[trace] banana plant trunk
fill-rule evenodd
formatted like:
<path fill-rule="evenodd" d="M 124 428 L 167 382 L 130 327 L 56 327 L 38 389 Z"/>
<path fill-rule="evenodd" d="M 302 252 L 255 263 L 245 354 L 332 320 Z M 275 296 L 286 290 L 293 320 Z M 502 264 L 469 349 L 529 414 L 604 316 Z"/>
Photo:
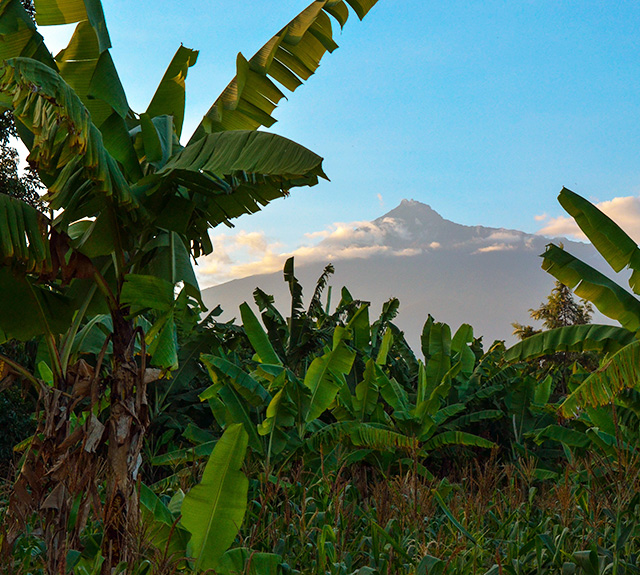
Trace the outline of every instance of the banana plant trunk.
<path fill-rule="evenodd" d="M 113 368 L 110 384 L 110 414 L 108 422 L 107 489 L 103 512 L 104 530 L 102 549 L 104 560 L 101 574 L 108 575 L 122 561 L 131 562 L 134 558 L 139 526 L 139 499 L 137 478 L 142 459 L 141 453 L 145 433 L 149 423 L 146 393 L 144 335 L 140 329 L 134 329 L 132 323 L 125 318 L 120 309 L 113 313 Z M 141 339 L 140 363 L 136 361 L 134 350 L 137 336 Z"/>

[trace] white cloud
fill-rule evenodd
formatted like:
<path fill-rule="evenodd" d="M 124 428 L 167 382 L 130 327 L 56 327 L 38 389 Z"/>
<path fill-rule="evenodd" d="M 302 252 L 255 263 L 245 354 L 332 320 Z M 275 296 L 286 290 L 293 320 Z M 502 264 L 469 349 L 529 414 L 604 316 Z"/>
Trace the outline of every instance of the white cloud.
<path fill-rule="evenodd" d="M 522 239 L 522 235 L 516 232 L 505 230 L 494 232 L 487 236 L 486 241 L 494 241 L 512 243 L 520 241 Z"/>
<path fill-rule="evenodd" d="M 377 196 L 377 198 L 379 202 L 380 207 L 384 207 L 384 203 L 383 198 L 381 193 L 378 193 Z"/>
<path fill-rule="evenodd" d="M 231 280 L 256 274 L 270 273 L 281 270 L 286 258 L 295 256 L 297 262 L 334 262 L 338 260 L 355 258 L 362 259 L 378 255 L 391 255 L 405 257 L 421 254 L 423 249 L 410 247 L 394 248 L 386 244 L 386 239 L 391 235 L 406 237 L 409 232 L 394 218 L 386 218 L 378 224 L 371 222 L 337 222 L 330 225 L 327 229 L 305 234 L 305 238 L 313 243 L 302 245 L 290 252 L 284 251 L 281 243 L 268 239 L 263 232 L 249 232 L 240 231 L 235 234 L 220 234 L 212 236 L 214 252 L 207 256 L 199 258 L 197 270 L 203 288 Z M 434 249 L 441 247 L 437 241 L 428 246 Z"/>
<path fill-rule="evenodd" d="M 573 219 L 569 217 L 561 216 L 556 218 L 551 218 L 546 225 L 546 226 L 537 232 L 537 234 L 555 237 L 556 236 L 560 236 L 583 240 L 588 239 L 581 231 Z"/>
<path fill-rule="evenodd" d="M 640 241 L 640 197 L 634 196 L 629 196 L 625 197 L 617 197 L 611 200 L 602 202 L 595 204 L 598 208 L 613 220 L 632 238 L 637 242 Z M 553 218 L 549 220 L 546 226 L 536 233 L 549 236 L 564 236 L 577 239 L 585 240 L 586 236 L 581 231 L 573 219 L 569 217 L 562 216 L 557 218 Z"/>
<path fill-rule="evenodd" d="M 484 253 L 500 251 L 505 251 L 512 250 L 516 248 L 516 246 L 512 244 L 506 244 L 494 244 L 477 249 L 474 253 Z"/>
<path fill-rule="evenodd" d="M 282 267 L 283 257 L 280 253 L 282 246 L 278 241 L 270 241 L 263 232 L 250 232 L 240 231 L 235 234 L 217 234 L 212 237 L 213 253 L 198 259 L 197 273 L 204 287 L 224 282 L 239 277 L 256 273 L 268 273 Z M 249 271 L 245 271 L 246 262 L 252 262 L 263 265 L 264 269 L 251 268 Z"/>
<path fill-rule="evenodd" d="M 441 245 L 439 242 L 433 241 L 435 242 L 431 242 L 428 247 L 432 249 L 437 249 L 441 247 Z"/>
<path fill-rule="evenodd" d="M 534 218 L 535 221 L 543 221 L 547 219 L 549 217 L 547 213 L 542 213 L 544 214 L 535 215 Z"/>
<path fill-rule="evenodd" d="M 240 230 L 236 237 L 236 242 L 241 246 L 246 246 L 250 253 L 259 254 L 266 252 L 269 248 L 268 244 L 264 235 L 262 232 L 252 232 L 248 233 Z"/>

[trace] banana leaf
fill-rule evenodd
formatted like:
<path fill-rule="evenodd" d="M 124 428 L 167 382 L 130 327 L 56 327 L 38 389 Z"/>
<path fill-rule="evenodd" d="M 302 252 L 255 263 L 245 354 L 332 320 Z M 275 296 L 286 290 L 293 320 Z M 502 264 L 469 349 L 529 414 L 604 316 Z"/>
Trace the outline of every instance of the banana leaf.
<path fill-rule="evenodd" d="M 281 360 L 275 352 L 271 343 L 267 335 L 264 331 L 259 321 L 246 302 L 240 305 L 240 310 L 245 332 L 249 340 L 261 362 L 272 365 L 282 365 Z"/>
<path fill-rule="evenodd" d="M 185 82 L 189 68 L 195 64 L 198 56 L 198 51 L 192 50 L 180 45 L 167 69 L 145 113 L 152 118 L 156 116 L 172 116 L 176 133 L 179 139 L 181 134 L 185 109 Z"/>
<path fill-rule="evenodd" d="M 133 210 L 138 204 L 116 162 L 105 147 L 101 133 L 92 122 L 90 114 L 78 96 L 56 71 L 35 60 L 23 58 L 15 58 L 5 62 L 0 69 L 0 92 L 11 98 L 11 105 L 14 115 L 34 136 L 28 161 L 36 166 L 41 177 L 50 190 L 45 198 L 51 209 L 67 208 L 64 213 L 65 221 L 69 222 L 95 215 L 95 193 L 112 198 L 121 210 Z M 76 209 L 69 209 L 72 204 Z"/>
<path fill-rule="evenodd" d="M 342 334 L 334 338 L 334 348 L 322 356 L 313 360 L 308 369 L 303 383 L 311 392 L 311 400 L 308 412 L 305 419 L 308 423 L 320 416 L 332 403 L 338 391 L 344 382 L 340 377 L 348 374 L 355 358 L 355 352 L 348 348 L 342 339 L 347 335 L 343 328 L 337 327 L 336 331 Z"/>
<path fill-rule="evenodd" d="M 568 287 L 575 291 L 576 295 L 593 303 L 601 313 L 617 321 L 625 328 L 631 331 L 635 331 L 640 328 L 640 302 L 631 294 L 600 272 L 553 244 L 549 244 L 543 256 L 542 268 Z"/>
<path fill-rule="evenodd" d="M 50 272 L 52 263 L 48 239 L 49 219 L 33 207 L 20 200 L 0 193 L 0 265 L 14 267 L 22 272 L 40 273 L 48 269 Z"/>
<path fill-rule="evenodd" d="M 208 234 L 208 229 L 222 223 L 231 226 L 231 220 L 244 214 L 255 213 L 274 199 L 287 196 L 291 187 L 316 185 L 319 178 L 327 178 L 322 169 L 322 158 L 298 144 L 280 136 L 264 132 L 242 131 L 230 131 L 207 135 L 174 155 L 160 171 L 145 180 L 149 188 L 145 193 L 145 207 L 149 212 L 160 215 L 166 210 L 185 210 L 186 219 L 182 227 L 184 232 L 194 243 L 194 256 L 210 253 L 213 249 Z M 197 198 L 195 203 L 176 195 L 176 186 L 182 186 Z"/>
<path fill-rule="evenodd" d="M 342 27 L 348 18 L 348 8 L 343 0 L 317 0 L 312 3 L 273 37 L 248 61 L 239 53 L 236 75 L 206 114 L 191 138 L 189 144 L 196 142 L 207 134 L 224 130 L 255 130 L 261 126 L 270 127 L 275 121 L 271 114 L 285 94 L 272 79 L 292 93 L 316 71 L 326 51 L 332 52 L 338 45 L 334 42 L 330 14 Z M 347 0 L 361 20 L 378 0 Z"/>
<path fill-rule="evenodd" d="M 206 466 L 200 483 L 191 489 L 184 498 L 181 509 L 182 515 L 181 524 L 192 534 L 189 546 L 190 555 L 194 558 L 194 570 L 216 569 L 223 554 L 233 542 L 243 521 L 247 504 L 248 480 L 240 469 L 244 459 L 248 437 L 241 424 L 232 424 L 227 428 L 217 444 Z"/>
<path fill-rule="evenodd" d="M 573 218 L 594 246 L 616 273 L 629 266 L 633 271 L 628 281 L 634 293 L 639 293 L 640 271 L 640 250 L 635 242 L 612 220 L 584 198 L 564 187 L 557 198 L 563 207 Z"/>
<path fill-rule="evenodd" d="M 434 450 L 442 446 L 449 445 L 457 445 L 472 446 L 488 448 L 496 447 L 496 444 L 484 438 L 479 437 L 473 434 L 459 431 L 445 431 L 431 438 L 422 445 L 422 449 L 427 452 Z"/>
<path fill-rule="evenodd" d="M 140 484 L 140 502 L 141 512 L 145 527 L 145 534 L 156 549 L 162 552 L 166 549 L 169 554 L 184 556 L 189 538 L 189 533 L 182 527 L 176 524 L 176 519 L 168 508 L 152 490 L 144 484 Z"/>
<path fill-rule="evenodd" d="M 560 407 L 561 413 L 566 417 L 571 417 L 576 415 L 581 407 L 602 405 L 612 402 L 614 398 L 621 390 L 629 388 L 636 388 L 640 379 L 640 340 L 636 340 L 619 351 L 608 359 L 601 367 L 586 378 L 565 400 Z"/>
<path fill-rule="evenodd" d="M 635 333 L 622 327 L 596 324 L 566 326 L 546 331 L 527 338 L 508 349 L 505 354 L 505 360 L 512 362 L 524 361 L 547 355 L 562 352 L 571 352 L 580 353 L 588 351 L 596 351 L 604 353 L 614 353 L 635 340 Z"/>

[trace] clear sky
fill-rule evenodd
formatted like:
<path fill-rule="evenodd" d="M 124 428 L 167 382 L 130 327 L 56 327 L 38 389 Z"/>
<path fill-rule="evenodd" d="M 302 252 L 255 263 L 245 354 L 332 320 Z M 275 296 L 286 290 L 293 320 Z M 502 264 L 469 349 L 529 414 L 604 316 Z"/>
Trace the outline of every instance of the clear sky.
<path fill-rule="evenodd" d="M 446 218 L 461 223 L 539 231 L 563 213 L 555 198 L 563 185 L 597 202 L 625 197 L 636 206 L 640 187 L 640 3 L 629 1 L 456 1 L 380 0 L 362 23 L 353 15 L 337 39 L 340 49 L 326 57 L 317 73 L 273 113 L 278 120 L 271 130 L 301 143 L 325 158 L 325 171 L 333 181 L 308 189 L 294 189 L 290 198 L 274 202 L 262 213 L 237 219 L 237 237 L 223 229 L 218 257 L 203 263 L 202 269 L 225 272 L 203 277 L 205 285 L 238 274 L 234 264 L 292 250 L 309 243 L 336 227 L 331 224 L 375 219 L 407 197 L 427 203 Z M 188 72 L 185 140 L 233 75 L 238 50 L 248 57 L 308 4 L 310 0 L 165 0 L 147 1 L 103 0 L 113 46 L 112 53 L 134 111 L 143 112 L 179 43 L 200 50 L 198 64 Z M 46 36 L 60 46 L 64 32 Z"/>

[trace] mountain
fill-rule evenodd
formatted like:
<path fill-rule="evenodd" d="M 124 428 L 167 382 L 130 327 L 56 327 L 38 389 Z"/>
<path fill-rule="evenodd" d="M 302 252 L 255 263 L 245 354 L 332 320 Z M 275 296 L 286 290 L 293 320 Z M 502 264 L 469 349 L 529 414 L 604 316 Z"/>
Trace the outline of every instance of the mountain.
<path fill-rule="evenodd" d="M 417 347 L 421 331 L 428 314 L 456 329 L 462 323 L 472 324 L 476 336 L 482 335 L 486 347 L 496 339 L 506 340 L 507 344 L 514 343 L 512 322 L 531 323 L 528 311 L 544 301 L 553 287 L 554 279 L 540 268 L 540 256 L 550 239 L 514 230 L 462 225 L 447 220 L 428 206 L 413 200 L 403 200 L 396 208 L 373 221 L 330 235 L 318 243 L 307 258 L 296 257 L 295 272 L 309 297 L 325 264 L 332 262 L 336 268 L 329 285 L 333 286 L 334 306 L 339 298 L 340 288 L 345 285 L 355 298 L 372 302 L 371 317 L 378 314 L 383 303 L 392 296 L 400 299 L 400 312 L 395 322 L 405 333 L 410 344 Z M 244 301 L 253 302 L 252 293 L 256 286 L 275 297 L 276 304 L 285 316 L 290 304 L 288 289 L 281 272 L 234 280 L 203 291 L 205 303 L 210 307 L 220 304 L 225 312 L 222 318 L 239 317 L 238 305 Z M 560 238 L 553 241 L 561 241 L 569 252 L 608 274 L 606 265 L 591 245 Z M 605 321 L 601 315 L 594 320 Z"/>

